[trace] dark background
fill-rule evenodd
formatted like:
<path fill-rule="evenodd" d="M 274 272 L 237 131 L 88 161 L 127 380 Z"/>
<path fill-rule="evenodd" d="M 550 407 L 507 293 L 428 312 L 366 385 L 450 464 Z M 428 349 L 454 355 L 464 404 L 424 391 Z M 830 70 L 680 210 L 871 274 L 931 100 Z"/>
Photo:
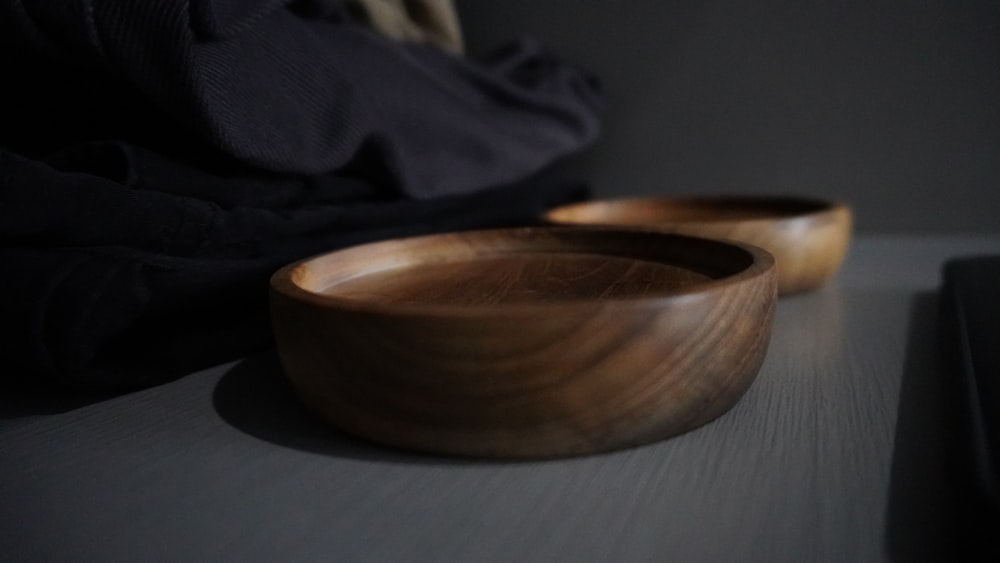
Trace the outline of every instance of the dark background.
<path fill-rule="evenodd" d="M 515 36 L 531 35 L 566 59 L 583 66 L 602 78 L 608 102 L 603 142 L 569 166 L 593 182 L 596 197 L 692 193 L 792 193 L 844 200 L 854 206 L 857 230 L 872 233 L 980 233 L 1000 231 L 1000 0 L 817 1 L 745 0 L 509 0 L 502 2 L 457 0 L 470 53 L 482 53 Z"/>

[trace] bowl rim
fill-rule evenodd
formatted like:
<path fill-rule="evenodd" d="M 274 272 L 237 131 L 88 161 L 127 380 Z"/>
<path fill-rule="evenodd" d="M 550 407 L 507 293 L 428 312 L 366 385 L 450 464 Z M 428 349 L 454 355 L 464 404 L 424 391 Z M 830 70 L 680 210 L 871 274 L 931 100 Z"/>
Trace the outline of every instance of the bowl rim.
<path fill-rule="evenodd" d="M 704 195 L 688 194 L 666 195 L 639 195 L 602 199 L 596 199 L 563 205 L 547 210 L 542 216 L 543 220 L 552 225 L 595 225 L 625 227 L 631 226 L 640 227 L 646 224 L 652 226 L 656 223 L 619 223 L 608 221 L 582 219 L 578 220 L 559 219 L 555 217 L 562 212 L 598 208 L 610 205 L 624 207 L 652 204 L 665 207 L 670 205 L 717 206 L 751 206 L 763 209 L 774 206 L 800 206 L 812 208 L 800 212 L 786 213 L 774 213 L 759 217 L 679 220 L 665 220 L 663 224 L 691 224 L 780 223 L 812 218 L 826 214 L 841 212 L 850 213 L 851 209 L 846 202 L 818 197 L 783 194 L 761 194 L 717 193 Z"/>
<path fill-rule="evenodd" d="M 567 311 L 585 311 L 612 307 L 628 310 L 662 307 L 729 291 L 760 277 L 771 275 L 775 296 L 777 289 L 777 274 L 774 258 L 771 253 L 757 246 L 736 241 L 716 239 L 664 232 L 638 227 L 612 227 L 597 225 L 544 226 L 535 226 L 453 231 L 379 240 L 316 254 L 288 264 L 275 271 L 270 279 L 272 298 L 274 293 L 307 305 L 353 312 L 399 317 L 458 318 L 481 318 L 507 316 L 532 316 L 540 312 Z M 749 265 L 731 274 L 701 282 L 697 282 L 653 296 L 612 298 L 600 300 L 585 299 L 562 301 L 551 301 L 486 304 L 412 303 L 388 303 L 342 297 L 306 289 L 294 281 L 295 270 L 310 263 L 336 253 L 394 243 L 460 236 L 488 236 L 492 233 L 517 232 L 527 238 L 533 233 L 542 231 L 578 232 L 638 233 L 654 238 L 666 238 L 694 243 L 733 247 L 747 253 L 751 259 Z"/>

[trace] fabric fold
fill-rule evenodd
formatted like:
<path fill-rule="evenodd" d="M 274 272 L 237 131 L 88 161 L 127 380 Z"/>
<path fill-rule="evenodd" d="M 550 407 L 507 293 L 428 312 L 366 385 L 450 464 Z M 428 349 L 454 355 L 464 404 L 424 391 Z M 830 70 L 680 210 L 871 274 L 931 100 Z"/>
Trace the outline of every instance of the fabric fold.
<path fill-rule="evenodd" d="M 222 153 L 254 167 L 284 174 L 318 175 L 351 165 L 364 146 L 376 151 L 387 182 L 400 193 L 419 198 L 465 193 L 515 180 L 592 144 L 600 130 L 597 83 L 586 73 L 556 61 L 533 44 L 521 43 L 504 50 L 506 63 L 490 65 L 451 55 L 431 45 L 395 42 L 354 21 L 339 3 L 322 11 L 297 9 L 297 3 L 190 0 L 74 0 L 61 2 L 61 9 L 14 0 L 0 0 L 0 16 L 16 29 L 8 38 L 12 81 L 25 98 L 71 96 L 90 113 L 85 122 L 98 122 L 114 136 L 146 144 L 163 143 L 162 135 L 191 136 Z M 117 104 L 106 104 L 124 91 L 134 92 L 163 117 L 135 126 Z M 46 117 L 7 109 L 11 136 L 31 136 L 43 147 L 48 140 L 29 130 Z M 82 88 L 67 91 L 58 79 L 66 71 L 86 69 Z M 25 62 L 25 54 L 45 57 Z M 39 83 L 36 75 L 52 73 Z"/>
<path fill-rule="evenodd" d="M 0 363 L 8 367 L 0 383 L 48 389 L 127 390 L 160 383 L 211 364 L 234 359 L 271 344 L 267 302 L 269 277 L 277 268 L 308 256 L 366 242 L 430 233 L 534 224 L 548 208 L 586 198 L 586 186 L 553 175 L 553 164 L 590 146 L 600 133 L 600 87 L 592 76 L 560 61 L 531 40 L 517 41 L 484 60 L 455 56 L 461 39 L 450 0 L 357 0 L 380 13 L 370 27 L 358 22 L 342 0 L 0 0 L 0 66 L 4 67 L 6 103 L 0 105 L 0 325 Z"/>
<path fill-rule="evenodd" d="M 0 278 L 0 360 L 18 384 L 52 388 L 125 390 L 162 382 L 196 368 L 239 357 L 271 343 L 267 307 L 268 278 L 280 266 L 311 255 L 361 243 L 397 237 L 469 229 L 533 224 L 547 208 L 585 198 L 585 187 L 545 174 L 470 194 L 426 200 L 380 197 L 357 180 L 332 175 L 308 178 L 255 175 L 251 172 L 214 174 L 129 144 L 94 143 L 41 162 L 0 149 L 0 263 L 6 265 Z"/>

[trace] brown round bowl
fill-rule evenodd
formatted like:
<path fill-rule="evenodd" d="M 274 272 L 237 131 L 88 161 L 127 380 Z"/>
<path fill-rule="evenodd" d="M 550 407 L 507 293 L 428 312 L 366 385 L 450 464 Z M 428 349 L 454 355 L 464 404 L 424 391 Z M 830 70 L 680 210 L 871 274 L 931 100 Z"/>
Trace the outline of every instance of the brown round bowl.
<path fill-rule="evenodd" d="M 397 239 L 340 250 L 285 267 L 272 277 L 272 318 L 280 356 L 287 375 L 303 402 L 338 428 L 381 443 L 434 452 L 472 456 L 533 458 L 578 455 L 622 448 L 670 437 L 708 422 L 730 409 L 753 381 L 766 352 L 777 294 L 773 257 L 756 247 L 640 230 L 565 227 L 492 230 Z"/>
<path fill-rule="evenodd" d="M 551 224 L 574 225 L 596 225 L 650 228 L 661 231 L 717 239 L 733 240 L 761 247 L 772 253 L 777 263 L 779 293 L 785 295 L 817 288 L 825 282 L 837 271 L 846 255 L 852 229 L 852 216 L 849 208 L 842 204 L 798 197 L 734 196 L 681 197 L 653 197 L 597 201 L 565 206 L 549 211 L 544 218 Z"/>

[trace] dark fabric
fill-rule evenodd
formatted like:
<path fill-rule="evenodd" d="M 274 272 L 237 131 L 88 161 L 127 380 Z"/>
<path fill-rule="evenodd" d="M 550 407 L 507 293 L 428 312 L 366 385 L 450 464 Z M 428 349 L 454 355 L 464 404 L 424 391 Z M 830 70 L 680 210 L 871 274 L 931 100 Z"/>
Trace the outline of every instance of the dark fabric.
<path fill-rule="evenodd" d="M 243 355 L 270 342 L 266 303 L 268 280 L 274 269 L 302 257 L 354 244 L 393 237 L 474 228 L 531 224 L 548 207 L 581 199 L 586 193 L 580 186 L 540 175 L 513 185 L 499 186 L 472 194 L 425 200 L 404 200 L 358 180 L 334 174 L 310 177 L 265 174 L 224 166 L 212 170 L 182 162 L 126 143 L 106 142 L 79 146 L 41 161 L 0 150 L 0 341 L 0 363 L 9 377 L 37 387 L 130 389 L 160 382 L 194 369 Z"/>
<path fill-rule="evenodd" d="M 4 75 L 0 120 L 0 336 L 0 382 L 47 389 L 129 389 L 151 385 L 270 344 L 267 304 L 268 278 L 278 267 L 306 256 L 364 242 L 426 233 L 533 223 L 548 206 L 583 199 L 584 189 L 541 172 L 554 160 L 587 147 L 599 132 L 597 84 L 586 75 L 555 60 L 531 42 L 515 43 L 483 60 L 462 60 L 432 47 L 391 41 L 349 18 L 339 0 L 0 0 L 0 66 Z"/>
<path fill-rule="evenodd" d="M 23 154 L 39 156 L 72 143 L 103 138 L 123 139 L 186 158 L 213 150 L 260 169 L 287 174 L 315 175 L 343 169 L 370 172 L 376 162 L 384 185 L 414 198 L 466 193 L 519 179 L 594 142 L 599 130 L 597 86 L 590 77 L 553 59 L 531 42 L 520 43 L 487 60 L 469 61 L 428 46 L 393 42 L 347 17 L 339 1 L 330 0 L 0 0 L 0 37 L 3 47 L 4 89 L 9 103 L 0 104 L 3 144 Z"/>

